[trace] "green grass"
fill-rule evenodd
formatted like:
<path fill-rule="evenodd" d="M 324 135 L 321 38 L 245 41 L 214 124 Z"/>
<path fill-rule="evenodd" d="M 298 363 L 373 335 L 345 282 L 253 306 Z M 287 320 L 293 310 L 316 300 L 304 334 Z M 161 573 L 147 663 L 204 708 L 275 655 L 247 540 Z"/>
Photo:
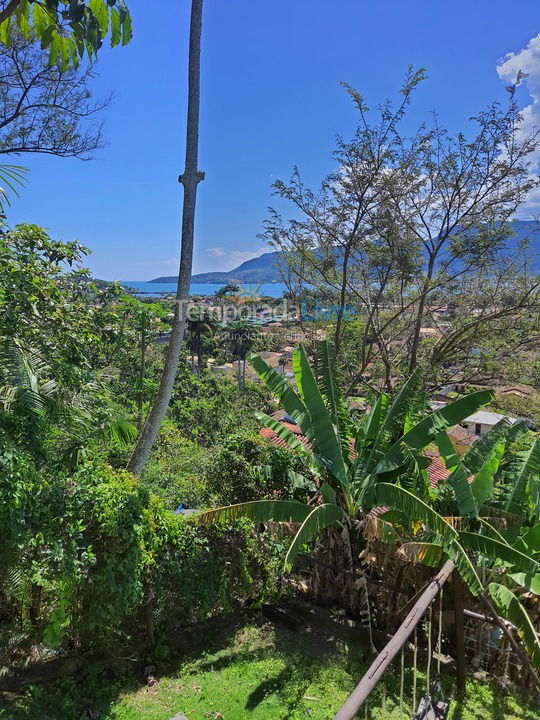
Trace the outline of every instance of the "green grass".
<path fill-rule="evenodd" d="M 117 662 L 114 667 L 89 666 L 82 675 L 63 679 L 52 684 L 32 687 L 0 706 L 0 719 L 5 720 L 83 720 L 99 716 L 100 720 L 169 720 L 176 712 L 183 712 L 189 720 L 293 720 L 308 718 L 329 720 L 352 689 L 366 667 L 357 649 L 339 644 L 319 634 L 297 634 L 255 618 L 247 622 L 231 621 L 220 629 L 200 628 L 189 653 L 181 657 L 170 655 L 164 646 L 158 648 L 153 658 L 144 660 L 155 664 L 156 685 L 150 688 L 144 681 L 143 664 L 127 669 L 134 662 Z M 506 693 L 488 684 L 470 680 L 465 707 L 453 702 L 449 718 L 453 720 L 539 720 L 540 711 L 533 701 L 522 698 L 518 692 Z M 399 720 L 399 668 L 395 668 L 371 700 L 367 718 Z M 406 671 L 404 719 L 412 718 L 411 705 L 412 672 Z M 453 677 L 442 677 L 446 693 L 453 694 Z M 417 680 L 420 695 L 426 677 L 419 673 Z M 386 710 L 382 714 L 383 695 Z"/>

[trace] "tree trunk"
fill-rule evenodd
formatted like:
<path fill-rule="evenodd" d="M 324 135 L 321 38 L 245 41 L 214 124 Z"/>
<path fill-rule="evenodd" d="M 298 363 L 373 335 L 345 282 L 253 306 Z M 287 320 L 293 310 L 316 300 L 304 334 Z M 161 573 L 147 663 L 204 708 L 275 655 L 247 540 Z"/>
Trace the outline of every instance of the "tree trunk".
<path fill-rule="evenodd" d="M 188 79 L 188 108 L 185 169 L 179 180 L 184 187 L 180 265 L 173 323 L 167 354 L 159 389 L 144 427 L 128 464 L 128 469 L 135 474 L 140 474 L 144 468 L 168 408 L 178 368 L 180 351 L 184 336 L 186 313 L 188 301 L 192 267 L 195 208 L 198 183 L 204 179 L 204 174 L 198 170 L 198 146 L 200 91 L 200 55 L 203 0 L 192 0 L 190 30 Z"/>
<path fill-rule="evenodd" d="M 140 384 L 138 398 L 138 414 L 137 425 L 139 432 L 142 430 L 144 421 L 143 414 L 144 390 L 143 386 L 145 375 L 146 347 L 146 331 L 143 327 L 141 331 L 141 352 L 139 376 L 139 382 Z"/>
<path fill-rule="evenodd" d="M 426 279 L 423 286 L 418 309 L 417 317 L 415 323 L 414 332 L 412 341 L 409 365 L 409 372 L 411 372 L 417 367 L 417 357 L 421 331 L 427 297 L 433 274 L 435 256 L 431 254 L 429 262 Z"/>

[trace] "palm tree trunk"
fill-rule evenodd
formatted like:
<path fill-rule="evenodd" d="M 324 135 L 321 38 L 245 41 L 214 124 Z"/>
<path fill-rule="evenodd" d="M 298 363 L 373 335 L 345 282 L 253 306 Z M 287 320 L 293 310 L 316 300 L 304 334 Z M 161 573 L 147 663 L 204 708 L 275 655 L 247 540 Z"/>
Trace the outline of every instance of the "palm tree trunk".
<path fill-rule="evenodd" d="M 189 294 L 192 266 L 195 208 L 198 183 L 204 179 L 204 173 L 198 170 L 198 147 L 200 92 L 200 55 L 203 0 L 192 0 L 190 30 L 188 79 L 188 108 L 185 169 L 179 180 L 184 188 L 180 265 L 173 323 L 167 354 L 159 389 L 144 427 L 128 464 L 128 469 L 135 474 L 140 474 L 144 468 L 168 408 L 178 368 L 180 352 L 185 330 L 185 318 Z"/>
<path fill-rule="evenodd" d="M 139 384 L 140 382 L 138 398 L 138 414 L 137 425 L 139 432 L 142 430 L 144 420 L 143 419 L 144 389 L 143 385 L 145 376 L 146 354 L 146 331 L 144 327 L 141 331 L 141 351 L 139 375 Z"/>

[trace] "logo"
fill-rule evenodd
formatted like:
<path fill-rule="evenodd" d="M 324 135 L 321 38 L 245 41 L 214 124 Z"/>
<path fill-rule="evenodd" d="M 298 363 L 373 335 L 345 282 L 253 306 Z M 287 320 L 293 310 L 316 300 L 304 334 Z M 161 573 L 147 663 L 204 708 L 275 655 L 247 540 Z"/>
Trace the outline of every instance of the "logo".
<path fill-rule="evenodd" d="M 239 285 L 239 291 L 235 294 L 236 302 L 238 305 L 246 302 L 259 300 L 261 297 L 260 291 L 261 283 L 260 283 L 252 287 L 249 285 Z"/>

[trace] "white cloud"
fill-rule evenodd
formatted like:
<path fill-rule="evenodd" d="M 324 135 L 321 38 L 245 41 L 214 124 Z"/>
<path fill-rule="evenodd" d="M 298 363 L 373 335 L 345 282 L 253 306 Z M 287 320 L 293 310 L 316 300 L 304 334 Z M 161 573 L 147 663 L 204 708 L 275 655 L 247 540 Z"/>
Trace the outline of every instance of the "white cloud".
<path fill-rule="evenodd" d="M 207 252 L 215 261 L 211 270 L 218 271 L 225 271 L 233 269 L 242 263 L 248 260 L 259 256 L 263 253 L 269 251 L 265 245 L 251 250 L 232 250 L 222 247 L 216 247 L 208 248 Z"/>
<path fill-rule="evenodd" d="M 497 71 L 500 78 L 508 84 L 514 83 L 519 69 L 529 75 L 516 90 L 516 96 L 519 101 L 519 93 L 523 92 L 522 88 L 526 87 L 532 100 L 532 102 L 521 110 L 523 121 L 521 128 L 523 133 L 527 134 L 535 128 L 540 128 L 540 33 L 530 40 L 526 47 L 517 52 L 508 53 L 498 64 Z M 531 193 L 527 202 L 521 209 L 519 216 L 528 218 L 533 214 L 540 213 L 540 188 Z M 538 149 L 534 157 L 536 164 L 534 170 L 538 171 L 540 163 L 540 149 Z"/>

